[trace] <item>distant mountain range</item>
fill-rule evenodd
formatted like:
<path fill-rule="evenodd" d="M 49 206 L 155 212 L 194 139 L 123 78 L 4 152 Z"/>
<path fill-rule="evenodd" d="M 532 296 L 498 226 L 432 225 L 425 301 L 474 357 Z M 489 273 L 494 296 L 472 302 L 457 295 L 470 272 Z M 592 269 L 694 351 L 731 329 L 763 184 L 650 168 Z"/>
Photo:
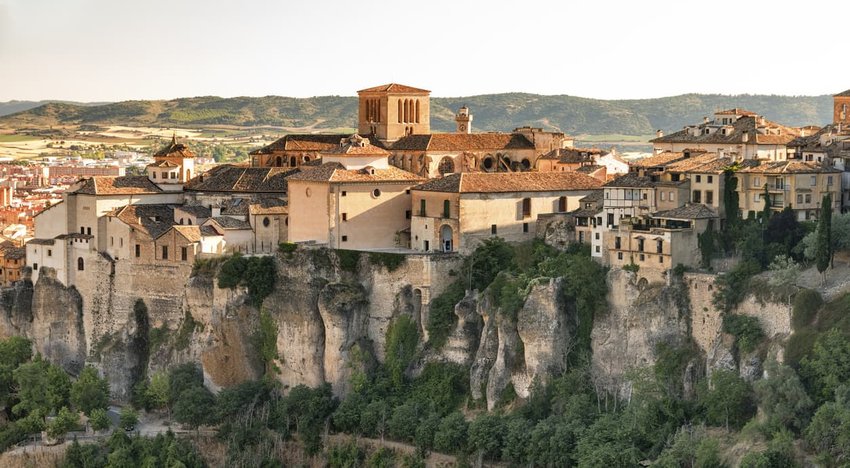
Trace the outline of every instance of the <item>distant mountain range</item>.
<path fill-rule="evenodd" d="M 786 125 L 822 125 L 832 121 L 832 96 L 722 95 L 690 94 L 671 97 L 633 100 L 599 100 L 562 95 L 550 96 L 521 93 L 507 93 L 453 98 L 431 98 L 431 122 L 433 131 L 454 131 L 454 114 L 460 106 L 467 105 L 474 117 L 473 129 L 477 131 L 508 131 L 516 127 L 527 125 L 559 130 L 574 135 L 584 134 L 597 135 L 650 135 L 660 128 L 666 132 L 677 130 L 688 124 L 697 123 L 717 110 L 735 107 L 744 108 Z M 0 126 L 19 128 L 43 127 L 63 125 L 124 125 L 189 127 L 209 125 L 274 126 L 291 129 L 304 128 L 317 132 L 356 126 L 358 101 L 356 97 L 329 96 L 306 98 L 267 96 L 226 98 L 212 97 L 183 98 L 171 100 L 129 101 L 114 103 L 86 103 L 13 101 L 0 104 Z"/>

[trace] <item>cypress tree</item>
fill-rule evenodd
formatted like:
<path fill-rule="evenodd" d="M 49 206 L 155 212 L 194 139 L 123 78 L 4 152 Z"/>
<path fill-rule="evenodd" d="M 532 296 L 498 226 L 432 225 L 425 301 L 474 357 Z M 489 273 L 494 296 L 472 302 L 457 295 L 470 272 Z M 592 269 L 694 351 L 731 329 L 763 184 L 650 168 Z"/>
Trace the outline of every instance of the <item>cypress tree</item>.
<path fill-rule="evenodd" d="M 764 189 L 764 193 L 763 197 L 764 205 L 761 216 L 762 227 L 766 228 L 772 214 L 771 209 L 771 205 L 772 203 L 770 195 L 768 191 L 768 186 L 769 185 L 765 184 Z"/>
<path fill-rule="evenodd" d="M 832 254 L 831 241 L 831 228 L 832 206 L 831 195 L 827 194 L 823 198 L 820 216 L 816 233 L 816 239 L 815 258 L 818 271 L 823 275 L 826 270 L 829 266 Z M 825 276 L 821 279 L 825 280 Z"/>

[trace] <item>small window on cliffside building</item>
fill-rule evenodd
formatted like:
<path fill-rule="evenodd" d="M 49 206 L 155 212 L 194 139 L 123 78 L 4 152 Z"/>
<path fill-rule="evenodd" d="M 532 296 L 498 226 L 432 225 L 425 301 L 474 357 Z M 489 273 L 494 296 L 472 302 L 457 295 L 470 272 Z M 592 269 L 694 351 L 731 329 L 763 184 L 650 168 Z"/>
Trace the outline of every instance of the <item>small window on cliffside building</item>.
<path fill-rule="evenodd" d="M 84 260 L 82 257 L 78 257 L 77 264 L 77 270 L 80 271 L 84 271 Z"/>

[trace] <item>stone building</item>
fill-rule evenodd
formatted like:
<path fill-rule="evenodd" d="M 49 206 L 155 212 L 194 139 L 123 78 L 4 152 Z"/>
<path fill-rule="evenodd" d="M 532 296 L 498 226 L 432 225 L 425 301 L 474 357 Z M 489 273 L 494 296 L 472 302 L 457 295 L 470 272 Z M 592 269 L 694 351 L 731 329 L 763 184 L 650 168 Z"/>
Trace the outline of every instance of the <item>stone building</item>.
<path fill-rule="evenodd" d="M 834 210 L 838 212 L 841 207 L 841 170 L 818 163 L 793 160 L 782 162 L 766 161 L 737 171 L 740 209 L 744 217 L 757 214 L 763 210 L 765 201 L 764 196 L 765 190 L 769 192 L 772 210 L 780 211 L 787 206 L 791 207 L 800 221 L 817 219 L 823 197 L 826 193 L 831 195 Z"/>
<path fill-rule="evenodd" d="M 5 240 L 0 246 L 0 285 L 7 287 L 18 281 L 22 278 L 22 271 L 26 264 L 26 249 Z"/>
<path fill-rule="evenodd" d="M 579 200 L 601 187 L 601 182 L 584 174 L 573 172 L 529 172 L 512 174 L 502 173 L 458 173 L 431 180 L 411 189 L 413 213 L 411 224 L 411 248 L 422 251 L 456 252 L 469 253 L 484 239 L 497 236 L 511 242 L 520 242 L 534 239 L 537 220 L 540 215 L 555 213 L 565 213 L 579 208 Z"/>
<path fill-rule="evenodd" d="M 803 130 L 799 128 L 789 127 L 770 121 L 752 112 L 737 108 L 715 112 L 713 121 L 707 118 L 700 124 L 686 126 L 683 130 L 664 136 L 659 130 L 657 138 L 650 141 L 656 153 L 667 151 L 672 152 L 682 152 L 686 149 L 698 149 L 722 154 L 736 160 L 763 159 L 782 161 L 787 159 L 787 144 L 802 134 Z"/>
<path fill-rule="evenodd" d="M 352 135 L 338 143 L 336 149 L 322 153 L 322 164 L 288 177 L 289 242 L 313 242 L 333 248 L 352 249 L 391 249 L 408 247 L 407 233 L 410 227 L 410 188 L 424 180 L 411 173 L 388 165 L 389 152 L 370 143 L 368 139 L 357 135 Z"/>

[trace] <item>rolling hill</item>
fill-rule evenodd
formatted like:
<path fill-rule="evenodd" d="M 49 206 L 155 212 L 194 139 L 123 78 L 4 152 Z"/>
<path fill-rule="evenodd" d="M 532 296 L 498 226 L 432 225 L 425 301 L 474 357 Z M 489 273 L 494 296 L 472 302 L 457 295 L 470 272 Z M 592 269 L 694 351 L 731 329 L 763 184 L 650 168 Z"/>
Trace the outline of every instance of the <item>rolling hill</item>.
<path fill-rule="evenodd" d="M 432 130 L 437 131 L 452 131 L 454 127 L 453 115 L 458 107 L 467 104 L 474 116 L 473 129 L 479 131 L 507 131 L 519 126 L 528 125 L 560 130 L 570 134 L 600 134 L 649 135 L 659 128 L 668 132 L 699 121 L 721 108 L 741 107 L 761 114 L 772 120 L 788 125 L 822 125 L 832 120 L 832 96 L 722 95 L 690 94 L 663 98 L 632 100 L 599 100 L 562 95 L 550 96 L 521 93 L 506 93 L 453 98 L 431 98 Z M 0 104 L 0 111 L 18 110 L 0 118 L 0 126 L 11 128 L 25 128 L 83 124 L 193 127 L 209 125 L 270 126 L 290 128 L 310 128 L 312 132 L 354 126 L 357 118 L 357 97 L 327 96 L 307 98 L 293 98 L 276 96 L 223 98 L 207 96 L 169 100 L 129 101 L 96 105 L 61 102 L 38 103 L 15 101 Z"/>

